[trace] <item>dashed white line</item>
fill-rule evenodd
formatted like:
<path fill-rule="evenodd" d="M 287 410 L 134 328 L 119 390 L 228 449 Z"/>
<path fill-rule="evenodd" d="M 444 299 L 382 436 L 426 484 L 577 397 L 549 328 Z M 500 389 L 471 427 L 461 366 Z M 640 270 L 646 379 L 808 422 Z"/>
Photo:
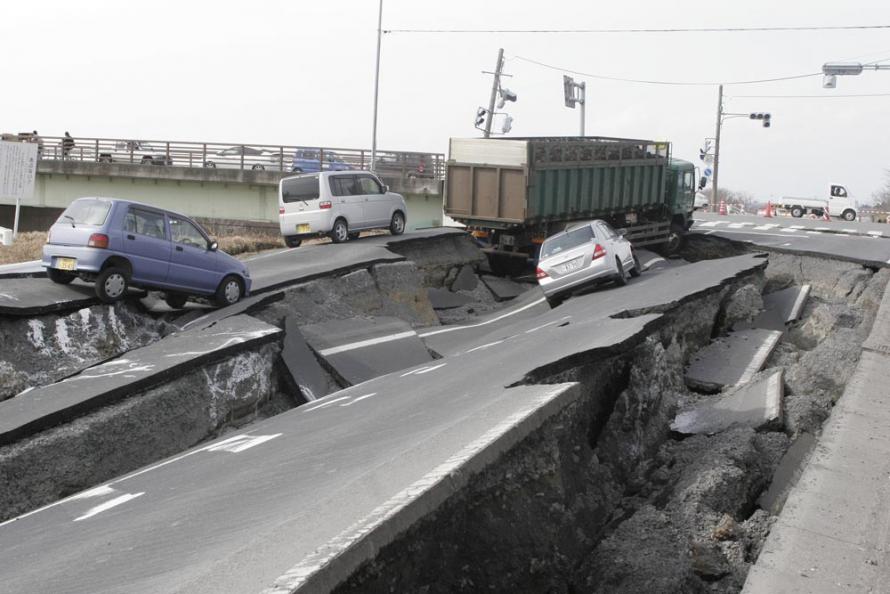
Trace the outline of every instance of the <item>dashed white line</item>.
<path fill-rule="evenodd" d="M 526 310 L 541 303 L 547 301 L 543 296 L 535 301 L 491 319 L 476 324 L 463 326 L 452 326 L 424 333 L 418 335 L 422 338 L 448 332 L 479 327 L 493 323 Z"/>
<path fill-rule="evenodd" d="M 796 233 L 798 229 L 794 228 L 783 228 L 779 230 L 782 232 L 789 233 Z"/>
<path fill-rule="evenodd" d="M 788 228 L 796 230 L 805 229 L 806 227 L 802 225 L 792 225 Z"/>
<path fill-rule="evenodd" d="M 400 375 L 400 377 L 406 377 L 412 375 L 419 375 L 427 373 L 443 367 L 447 365 L 447 363 L 442 363 L 437 365 L 421 367 L 407 372 Z"/>
<path fill-rule="evenodd" d="M 374 396 L 378 393 L 373 392 L 372 393 L 366 394 L 362 396 L 358 397 L 347 403 L 340 404 L 339 407 L 346 407 Z"/>
<path fill-rule="evenodd" d="M 305 408 L 306 412 L 311 412 L 320 409 L 325 408 L 334 404 L 351 398 L 351 396 L 344 396 L 327 401 L 321 403 L 311 408 Z"/>
<path fill-rule="evenodd" d="M 134 499 L 144 494 L 144 492 L 139 492 L 141 493 L 131 494 L 127 493 L 92 508 L 85 514 L 73 520 L 76 522 L 84 520 Z"/>
<path fill-rule="evenodd" d="M 412 330 L 379 337 L 355 342 L 325 349 L 318 351 L 320 355 L 325 356 L 336 354 L 392 341 L 399 340 L 416 336 L 416 332 Z"/>
<path fill-rule="evenodd" d="M 845 229 L 841 229 L 842 232 L 852 234 L 856 234 L 858 230 L 854 229 L 850 229 L 846 228 Z"/>
<path fill-rule="evenodd" d="M 571 316 L 563 316 L 562 318 L 540 325 L 525 331 L 525 334 L 529 334 L 546 327 L 549 326 L 560 323 L 566 320 L 571 318 Z M 660 260 L 664 260 L 662 257 Z"/>
<path fill-rule="evenodd" d="M 868 235 L 876 237 L 881 237 L 883 236 L 883 232 L 881 231 L 867 231 Z"/>
<path fill-rule="evenodd" d="M 481 345 L 470 349 L 465 352 L 470 353 L 475 351 L 482 350 L 486 349 L 504 342 L 504 340 L 500 340 Z"/>

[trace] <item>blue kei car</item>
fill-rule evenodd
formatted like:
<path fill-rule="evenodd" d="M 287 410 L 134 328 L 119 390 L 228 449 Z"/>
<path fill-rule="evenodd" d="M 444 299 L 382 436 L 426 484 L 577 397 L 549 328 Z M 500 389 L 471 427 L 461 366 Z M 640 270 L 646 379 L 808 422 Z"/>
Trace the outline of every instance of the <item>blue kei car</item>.
<path fill-rule="evenodd" d="M 312 173 L 324 171 L 342 171 L 354 169 L 350 165 L 343 160 L 337 153 L 327 150 L 321 151 L 318 149 L 298 149 L 294 155 L 291 166 L 291 171 L 297 173 Z"/>
<path fill-rule="evenodd" d="M 111 303 L 123 298 L 129 286 L 165 291 L 167 304 L 174 308 L 182 308 L 190 297 L 206 297 L 221 305 L 233 304 L 250 293 L 251 279 L 244 263 L 221 251 L 200 225 L 186 216 L 136 202 L 111 198 L 79 198 L 70 204 L 51 228 L 43 252 L 42 264 L 53 282 L 66 285 L 77 278 L 95 283 L 95 291 L 101 301 Z"/>

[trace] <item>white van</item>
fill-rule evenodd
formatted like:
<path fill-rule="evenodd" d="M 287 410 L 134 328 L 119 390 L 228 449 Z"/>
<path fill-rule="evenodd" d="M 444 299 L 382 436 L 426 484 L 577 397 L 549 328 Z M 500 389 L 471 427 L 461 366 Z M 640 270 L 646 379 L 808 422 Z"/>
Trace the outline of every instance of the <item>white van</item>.
<path fill-rule="evenodd" d="M 405 231 L 407 208 L 403 197 L 399 194 L 391 192 L 376 176 L 368 172 L 350 171 L 328 171 L 318 173 L 304 174 L 283 178 L 279 184 L 279 211 L 280 229 L 288 247 L 298 247 L 304 238 L 328 235 L 337 244 L 356 237 L 361 229 L 388 228 L 394 236 L 401 234 Z"/>

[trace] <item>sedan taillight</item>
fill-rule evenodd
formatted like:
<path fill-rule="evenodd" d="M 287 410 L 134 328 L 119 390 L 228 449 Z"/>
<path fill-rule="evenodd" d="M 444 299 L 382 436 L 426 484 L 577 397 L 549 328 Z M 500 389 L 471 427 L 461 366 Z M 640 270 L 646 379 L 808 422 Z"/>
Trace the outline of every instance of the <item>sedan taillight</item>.
<path fill-rule="evenodd" d="M 600 244 L 596 244 L 594 250 L 593 254 L 592 259 L 595 260 L 606 256 L 606 251 L 604 247 Z"/>
<path fill-rule="evenodd" d="M 319 208 L 322 209 L 329 209 L 333 206 L 332 205 L 331 201 L 323 201 L 319 203 Z"/>
<path fill-rule="evenodd" d="M 549 276 L 546 272 L 539 267 L 537 267 L 536 270 L 536 278 L 539 279 L 545 278 Z"/>
<path fill-rule="evenodd" d="M 103 248 L 108 248 L 109 239 L 107 235 L 95 233 L 90 236 L 88 242 L 88 247 Z"/>

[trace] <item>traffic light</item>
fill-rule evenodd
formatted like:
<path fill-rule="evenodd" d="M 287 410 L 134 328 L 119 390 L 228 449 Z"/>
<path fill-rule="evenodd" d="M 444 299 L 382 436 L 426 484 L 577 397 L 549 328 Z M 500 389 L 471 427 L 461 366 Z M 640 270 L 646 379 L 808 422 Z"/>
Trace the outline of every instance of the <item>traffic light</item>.
<path fill-rule="evenodd" d="M 704 160 L 705 156 L 706 156 L 707 152 L 705 149 L 701 148 L 699 152 L 700 154 L 700 160 Z"/>
<path fill-rule="evenodd" d="M 749 113 L 749 118 L 753 120 L 761 120 L 763 127 L 768 128 L 771 126 L 771 114 L 767 113 Z"/>
<path fill-rule="evenodd" d="M 475 125 L 476 129 L 483 129 L 480 127 L 484 126 L 488 112 L 488 110 L 482 107 L 479 107 L 476 112 Z"/>

